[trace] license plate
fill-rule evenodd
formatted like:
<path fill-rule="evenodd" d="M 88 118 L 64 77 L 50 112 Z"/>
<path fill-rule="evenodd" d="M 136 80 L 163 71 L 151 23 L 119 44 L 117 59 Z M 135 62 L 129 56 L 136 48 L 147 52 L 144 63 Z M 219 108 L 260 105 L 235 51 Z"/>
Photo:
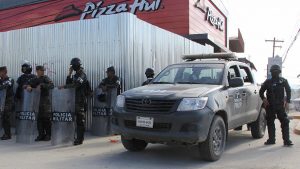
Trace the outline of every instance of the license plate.
<path fill-rule="evenodd" d="M 153 128 L 154 120 L 154 118 L 150 117 L 143 117 L 137 116 L 136 119 L 136 126 L 139 127 L 149 128 Z"/>

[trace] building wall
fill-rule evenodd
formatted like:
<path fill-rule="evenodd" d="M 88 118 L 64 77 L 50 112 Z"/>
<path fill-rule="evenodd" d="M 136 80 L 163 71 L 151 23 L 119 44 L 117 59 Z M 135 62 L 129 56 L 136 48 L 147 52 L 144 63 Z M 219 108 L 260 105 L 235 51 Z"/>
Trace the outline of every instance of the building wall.
<path fill-rule="evenodd" d="M 93 87 L 96 87 L 105 76 L 106 68 L 113 65 L 116 69 L 117 75 L 121 77 L 122 87 L 126 90 L 135 87 L 140 86 L 145 79 L 144 70 L 151 66 L 157 73 L 169 64 L 182 62 L 181 55 L 185 54 L 210 53 L 214 50 L 210 47 L 200 45 L 173 33 L 169 32 L 138 19 L 133 14 L 126 13 L 116 15 L 104 16 L 97 19 L 85 20 L 40 26 L 0 33 L 0 65 L 6 65 L 10 75 L 16 80 L 21 73 L 21 64 L 25 59 L 34 65 L 44 64 L 47 70 L 46 74 L 53 80 L 55 85 L 63 85 L 68 72 L 69 64 L 71 58 L 78 57 L 82 59 L 84 68 Z M 87 125 L 90 126 L 91 118 L 91 113 L 89 110 Z"/>
<path fill-rule="evenodd" d="M 202 11 L 198 8 L 195 7 L 195 4 L 196 0 L 189 0 L 189 34 L 196 34 L 207 33 L 212 37 L 213 37 L 215 41 L 224 46 L 227 46 L 227 25 L 226 27 L 227 21 L 227 17 L 218 9 L 216 7 L 211 1 L 212 0 L 201 0 L 204 2 L 200 5 L 204 5 L 204 11 Z M 212 11 L 214 15 L 221 18 L 224 22 L 223 31 L 216 29 L 216 27 L 211 25 L 206 19 L 206 7 L 209 7 Z"/>
<path fill-rule="evenodd" d="M 139 18 L 148 22 L 154 25 L 156 25 L 162 28 L 180 35 L 188 35 L 189 33 L 189 17 L 188 19 L 189 12 L 188 8 L 189 8 L 188 4 L 188 0 L 163 0 L 162 2 L 161 9 L 154 12 L 147 12 L 145 13 L 141 12 L 137 14 Z"/>

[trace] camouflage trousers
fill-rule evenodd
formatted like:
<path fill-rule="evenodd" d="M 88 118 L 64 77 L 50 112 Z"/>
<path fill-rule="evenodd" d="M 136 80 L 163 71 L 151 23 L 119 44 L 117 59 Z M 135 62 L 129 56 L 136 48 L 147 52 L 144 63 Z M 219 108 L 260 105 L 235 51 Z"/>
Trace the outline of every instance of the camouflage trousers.
<path fill-rule="evenodd" d="M 84 104 L 79 104 L 81 103 L 77 104 L 76 103 L 75 110 L 76 121 L 77 129 L 77 140 L 83 141 L 84 140 L 85 124 L 86 117 L 85 113 Z"/>
<path fill-rule="evenodd" d="M 44 102 L 42 102 L 39 107 L 39 112 L 37 118 L 37 127 L 39 134 L 39 136 L 51 136 L 51 107 L 50 102 L 42 103 Z"/>

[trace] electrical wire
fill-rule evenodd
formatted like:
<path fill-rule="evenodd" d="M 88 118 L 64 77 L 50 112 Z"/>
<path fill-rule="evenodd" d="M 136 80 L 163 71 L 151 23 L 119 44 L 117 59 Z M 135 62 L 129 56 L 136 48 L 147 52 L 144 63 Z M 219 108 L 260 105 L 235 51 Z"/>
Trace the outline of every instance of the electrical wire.
<path fill-rule="evenodd" d="M 300 28 L 298 28 L 298 30 L 295 36 L 289 46 L 284 55 L 283 63 L 286 61 L 288 54 L 290 50 L 293 46 L 297 39 L 300 33 Z"/>

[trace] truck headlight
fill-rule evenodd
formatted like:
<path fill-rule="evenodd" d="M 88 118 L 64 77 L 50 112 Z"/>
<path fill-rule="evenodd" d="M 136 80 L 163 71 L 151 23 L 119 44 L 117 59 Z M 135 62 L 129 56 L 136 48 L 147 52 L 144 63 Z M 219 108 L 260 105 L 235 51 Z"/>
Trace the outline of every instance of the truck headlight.
<path fill-rule="evenodd" d="M 120 108 L 123 108 L 125 104 L 125 96 L 121 95 L 117 96 L 116 106 Z"/>
<path fill-rule="evenodd" d="M 178 107 L 177 111 L 190 111 L 203 109 L 206 105 L 208 100 L 208 97 L 202 97 L 198 98 L 183 98 L 183 99 Z"/>

